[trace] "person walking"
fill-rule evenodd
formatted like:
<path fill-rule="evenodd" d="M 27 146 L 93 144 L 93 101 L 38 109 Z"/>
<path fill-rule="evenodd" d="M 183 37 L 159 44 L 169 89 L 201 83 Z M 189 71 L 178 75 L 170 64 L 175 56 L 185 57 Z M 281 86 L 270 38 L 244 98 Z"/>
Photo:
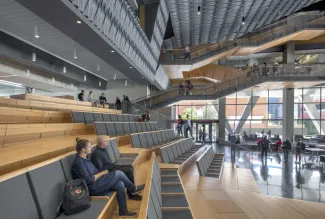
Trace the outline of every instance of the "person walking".
<path fill-rule="evenodd" d="M 89 91 L 89 95 L 88 96 L 87 101 L 92 103 L 92 106 L 97 106 L 97 101 L 93 96 L 93 91 Z"/>
<path fill-rule="evenodd" d="M 267 151 L 269 148 L 270 141 L 268 140 L 266 136 L 264 136 L 262 142 L 262 154 L 261 156 L 263 161 L 264 154 L 265 155 L 265 159 L 267 159 Z"/>
<path fill-rule="evenodd" d="M 193 140 L 194 140 L 192 133 L 192 125 L 189 115 L 187 115 L 186 127 L 185 136 L 186 138 L 190 137 L 188 136 L 188 132 L 190 132 L 190 134 Z"/>
<path fill-rule="evenodd" d="M 262 68 L 262 76 L 267 76 L 268 68 L 267 69 L 267 65 L 265 62 Z"/>
<path fill-rule="evenodd" d="M 301 162 L 301 154 L 304 150 L 305 148 L 305 144 L 301 141 L 303 140 L 299 139 L 296 146 L 296 161 L 295 163 L 297 164 Z M 299 162 L 298 160 L 299 157 Z"/>
<path fill-rule="evenodd" d="M 291 149 L 291 144 L 289 138 L 287 138 L 285 142 L 284 141 L 282 147 L 284 154 L 284 162 L 287 163 L 288 161 L 289 152 Z"/>
<path fill-rule="evenodd" d="M 183 95 L 184 93 L 184 86 L 181 82 L 179 85 L 178 92 L 179 95 Z"/>
<path fill-rule="evenodd" d="M 181 119 L 181 115 L 178 115 L 177 126 L 177 131 L 179 136 L 183 136 L 183 130 L 182 132 L 183 126 L 183 122 L 184 122 L 182 118 Z"/>
<path fill-rule="evenodd" d="M 280 150 L 280 146 L 281 148 L 282 143 L 281 139 L 278 139 L 275 144 L 276 148 L 276 149 L 277 154 Z"/>
<path fill-rule="evenodd" d="M 185 48 L 184 55 L 184 59 L 188 58 L 191 59 L 190 48 L 188 44 Z"/>
<path fill-rule="evenodd" d="M 121 110 L 121 102 L 118 96 L 117 98 L 116 96 L 115 109 L 120 110 Z"/>

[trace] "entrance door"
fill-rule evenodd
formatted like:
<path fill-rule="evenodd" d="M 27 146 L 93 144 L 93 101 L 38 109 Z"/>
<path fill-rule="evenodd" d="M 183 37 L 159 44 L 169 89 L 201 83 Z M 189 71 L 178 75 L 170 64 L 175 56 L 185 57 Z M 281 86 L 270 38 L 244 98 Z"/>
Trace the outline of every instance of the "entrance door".
<path fill-rule="evenodd" d="M 212 124 L 211 122 L 209 123 L 196 123 L 196 127 L 195 134 L 196 134 L 195 138 L 196 142 L 200 142 L 204 141 L 206 143 L 212 143 L 213 139 L 212 130 Z"/>

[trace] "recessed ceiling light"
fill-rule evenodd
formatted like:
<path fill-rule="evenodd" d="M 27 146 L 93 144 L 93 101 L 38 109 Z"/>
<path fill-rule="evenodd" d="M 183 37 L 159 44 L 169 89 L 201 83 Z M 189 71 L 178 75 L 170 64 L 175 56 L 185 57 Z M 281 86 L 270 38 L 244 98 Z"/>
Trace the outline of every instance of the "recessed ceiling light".
<path fill-rule="evenodd" d="M 134 67 L 130 66 L 131 69 Z"/>
<path fill-rule="evenodd" d="M 113 50 L 110 52 L 114 53 L 116 51 Z"/>
<path fill-rule="evenodd" d="M 140 77 L 143 79 L 145 77 Z"/>
<path fill-rule="evenodd" d="M 83 23 L 81 21 L 77 20 L 77 23 L 79 24 Z"/>

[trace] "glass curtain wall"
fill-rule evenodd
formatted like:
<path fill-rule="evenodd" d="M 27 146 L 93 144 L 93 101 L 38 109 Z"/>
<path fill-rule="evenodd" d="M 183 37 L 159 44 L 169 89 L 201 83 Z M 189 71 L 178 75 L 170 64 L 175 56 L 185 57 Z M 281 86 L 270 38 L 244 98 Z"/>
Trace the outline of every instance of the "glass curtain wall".
<path fill-rule="evenodd" d="M 319 134 L 324 134 L 325 126 L 325 87 L 313 87 L 311 88 L 307 88 L 295 89 L 294 98 L 294 127 L 295 129 L 293 133 L 307 136 L 311 136 Z"/>
<path fill-rule="evenodd" d="M 231 130 L 226 128 L 226 133 L 243 135 L 244 131 L 248 136 L 251 134 L 258 134 L 263 131 L 266 133 L 270 131 L 272 136 L 273 134 L 280 135 L 282 134 L 282 116 L 283 98 L 283 94 L 282 90 L 268 90 L 264 91 L 258 90 L 250 90 L 236 93 L 232 95 L 226 97 L 226 124 L 228 121 Z"/>

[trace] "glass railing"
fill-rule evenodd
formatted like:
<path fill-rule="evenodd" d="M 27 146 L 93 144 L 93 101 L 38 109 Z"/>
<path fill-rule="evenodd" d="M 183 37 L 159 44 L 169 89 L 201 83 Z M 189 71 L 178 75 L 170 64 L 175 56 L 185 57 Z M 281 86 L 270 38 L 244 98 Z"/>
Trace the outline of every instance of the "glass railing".
<path fill-rule="evenodd" d="M 152 95 L 149 97 L 145 97 L 135 100 L 134 102 L 146 108 L 150 108 L 153 106 L 169 100 L 184 96 L 191 95 L 198 95 L 207 96 L 211 95 L 215 96 L 215 99 L 228 95 L 232 93 L 258 84 L 269 80 L 278 81 L 285 81 L 289 79 L 293 81 L 298 80 L 314 80 L 318 77 L 325 77 L 325 65 L 321 64 L 311 65 L 299 65 L 291 64 L 293 65 L 286 64 L 288 65 L 276 65 L 269 67 L 252 67 L 244 69 L 244 73 L 242 72 L 235 77 L 231 78 L 227 78 L 223 81 L 218 83 L 214 83 L 210 85 L 203 88 L 194 88 L 189 92 L 187 92 L 183 89 L 176 88 L 172 88 L 164 92 Z"/>

